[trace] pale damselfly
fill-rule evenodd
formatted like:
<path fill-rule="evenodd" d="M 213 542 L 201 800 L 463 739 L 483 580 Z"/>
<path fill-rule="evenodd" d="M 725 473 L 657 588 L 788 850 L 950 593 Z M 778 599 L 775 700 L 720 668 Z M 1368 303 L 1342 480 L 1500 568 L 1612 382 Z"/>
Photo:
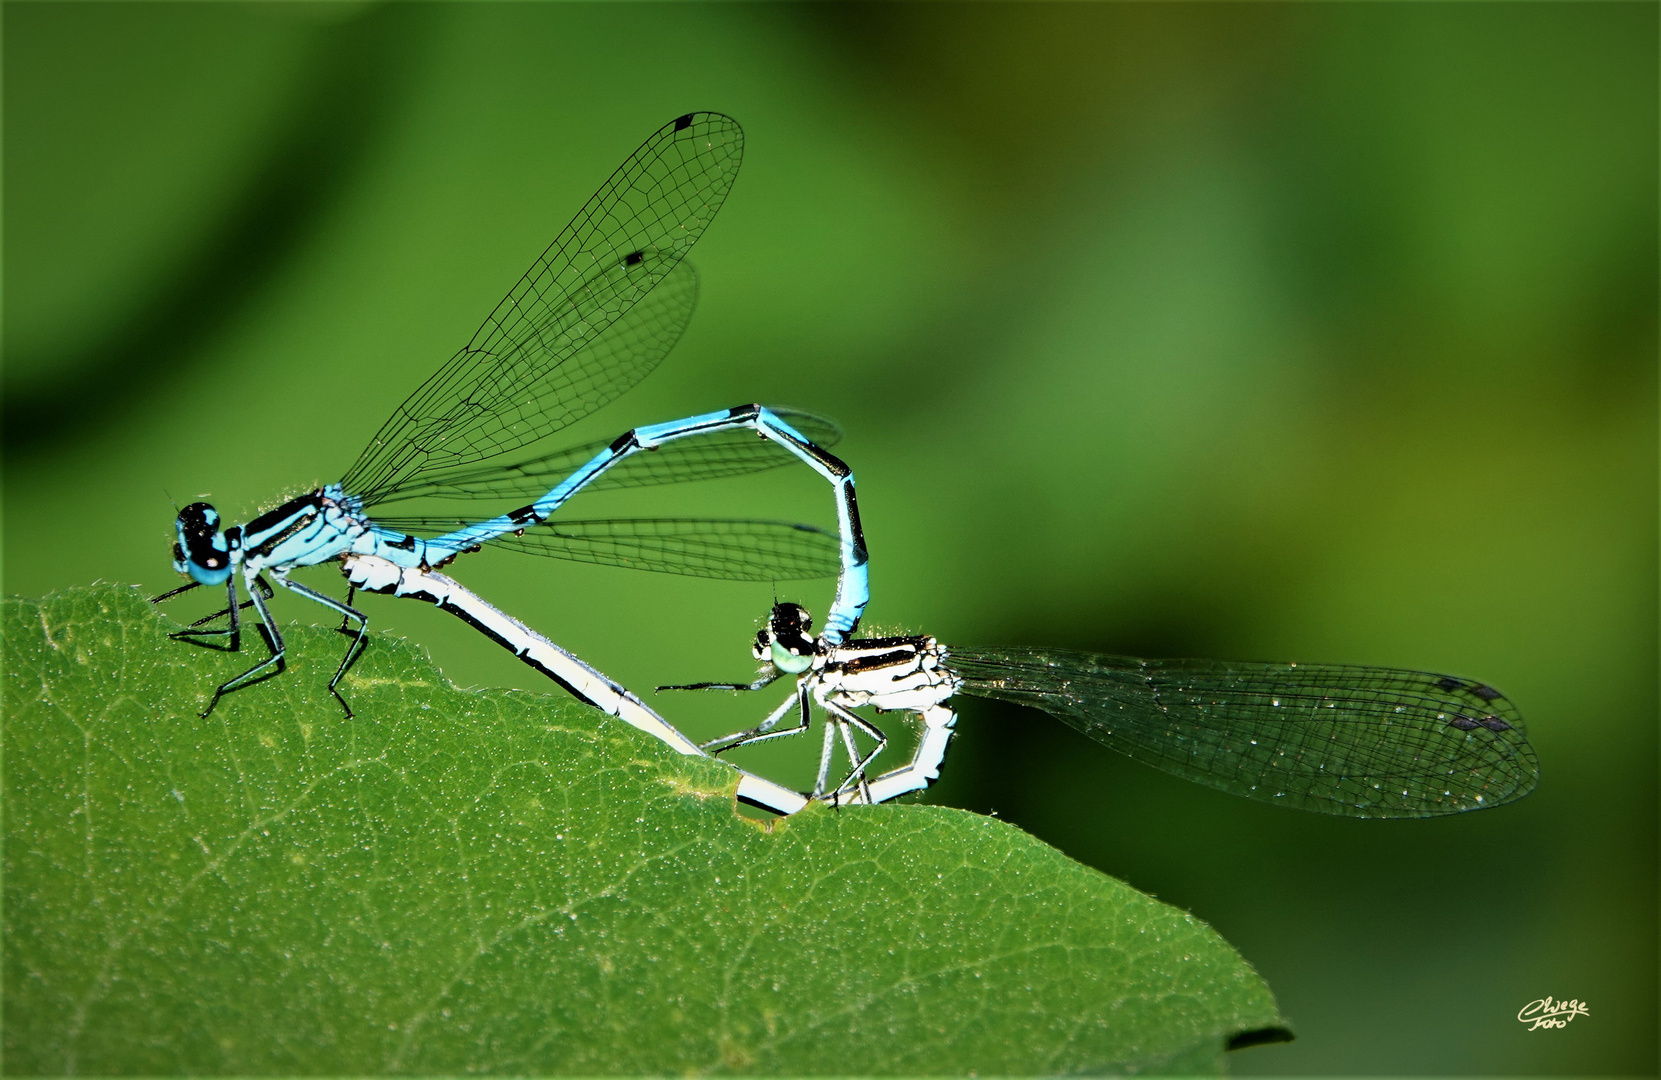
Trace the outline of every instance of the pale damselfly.
<path fill-rule="evenodd" d="M 814 705 L 826 715 L 817 781 L 807 798 L 846 805 L 879 803 L 926 787 L 937 778 L 957 720 L 950 700 L 961 694 L 1015 703 L 1047 712 L 1098 742 L 1163 771 L 1246 798 L 1308 811 L 1361 818 L 1430 817 L 1498 806 L 1527 795 L 1538 781 L 1538 761 L 1516 708 L 1498 691 L 1482 682 L 1446 675 L 1376 667 L 1202 660 L 1146 660 L 1051 648 L 944 646 L 928 635 L 846 640 L 811 636 L 811 616 L 795 603 L 777 603 L 753 645 L 761 676 L 751 683 L 704 683 L 658 689 L 757 691 L 789 675 L 796 683 L 782 704 L 755 727 L 702 744 L 713 753 L 808 731 Z M 866 769 L 888 743 L 883 731 L 854 711 L 863 707 L 914 715 L 919 731 L 911 759 L 903 766 L 869 778 Z M 829 774 L 839 740 L 850 766 L 845 778 L 832 788 Z M 856 732 L 874 744 L 867 753 L 858 749 Z"/>

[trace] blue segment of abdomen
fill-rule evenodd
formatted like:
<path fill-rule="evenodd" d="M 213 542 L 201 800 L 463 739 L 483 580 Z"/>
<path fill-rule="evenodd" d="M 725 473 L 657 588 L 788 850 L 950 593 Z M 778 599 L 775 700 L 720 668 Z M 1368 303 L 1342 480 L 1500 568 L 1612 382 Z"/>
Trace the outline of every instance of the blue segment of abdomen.
<path fill-rule="evenodd" d="M 432 567 L 507 534 L 534 527 L 552 516 L 565 502 L 610 466 L 632 453 L 655 448 L 670 441 L 715 430 L 750 427 L 785 448 L 831 482 L 836 489 L 842 565 L 836 596 L 825 621 L 824 636 L 833 643 L 843 641 L 858 623 L 869 598 L 868 559 L 853 509 L 853 479 L 845 464 L 823 452 L 768 408 L 744 406 L 634 429 L 603 450 L 536 501 L 511 512 L 425 541 L 379 527 L 357 515 L 360 532 L 345 541 L 354 553 L 378 556 L 405 568 Z M 352 501 L 336 487 L 325 492 L 349 505 Z M 307 556 L 310 562 L 333 556 Z"/>
<path fill-rule="evenodd" d="M 416 550 L 427 566 L 435 566 L 450 558 L 509 533 L 532 527 L 548 518 L 568 499 L 621 456 L 615 449 L 606 448 L 532 504 L 511 512 L 426 541 L 416 541 Z M 416 565 L 407 561 L 410 551 L 394 549 L 374 552 L 402 565 Z M 390 545 L 382 544 L 384 550 Z"/>

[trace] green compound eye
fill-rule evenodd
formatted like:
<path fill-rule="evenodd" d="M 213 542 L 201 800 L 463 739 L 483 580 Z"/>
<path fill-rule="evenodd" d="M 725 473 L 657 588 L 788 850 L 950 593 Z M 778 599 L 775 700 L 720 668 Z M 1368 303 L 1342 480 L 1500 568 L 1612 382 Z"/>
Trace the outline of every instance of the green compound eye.
<path fill-rule="evenodd" d="M 771 647 L 771 656 L 773 665 L 783 672 L 792 674 L 801 673 L 810 667 L 813 659 L 811 655 L 794 655 L 775 641 Z"/>

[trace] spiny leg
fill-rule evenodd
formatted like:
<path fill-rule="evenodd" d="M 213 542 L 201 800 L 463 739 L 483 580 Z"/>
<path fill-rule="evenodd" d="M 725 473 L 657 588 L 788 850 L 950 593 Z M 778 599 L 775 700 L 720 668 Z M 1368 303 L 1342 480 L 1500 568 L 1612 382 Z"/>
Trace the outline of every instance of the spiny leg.
<path fill-rule="evenodd" d="M 356 587 L 349 580 L 348 587 L 348 592 L 344 602 L 349 608 L 355 600 Z M 349 617 L 343 615 L 342 623 L 338 630 L 341 634 L 349 634 L 353 633 L 349 626 Z"/>
<path fill-rule="evenodd" d="M 870 791 L 864 775 L 864 767 L 870 758 L 861 760 L 853 737 L 852 726 L 840 718 L 836 718 L 835 724 L 841 735 L 851 768 L 850 773 L 832 794 L 833 804 L 840 805 L 842 795 L 848 790 L 850 784 L 856 784 L 862 802 L 870 804 Z"/>
<path fill-rule="evenodd" d="M 223 651 L 240 651 L 240 606 L 237 601 L 236 578 L 234 574 L 227 579 L 227 608 L 195 621 L 183 630 L 171 632 L 169 638 Z M 205 629 L 204 624 L 228 613 L 231 619 L 229 628 Z M 212 645 L 201 639 L 229 637 L 228 643 L 223 646 Z M 157 598 L 156 603 L 187 590 L 178 589 Z"/>
<path fill-rule="evenodd" d="M 250 599 L 260 618 L 272 656 L 224 683 L 217 688 L 207 707 L 199 716 L 205 718 L 211 713 L 223 695 L 283 671 L 286 646 L 266 605 L 258 590 L 254 588 L 251 579 L 248 583 Z M 234 589 L 231 604 L 233 623 L 237 621 Z M 275 670 L 261 674 L 274 666 Z"/>
<path fill-rule="evenodd" d="M 716 755 L 733 748 L 797 734 L 807 729 L 810 717 L 808 696 L 799 684 L 794 693 L 785 699 L 778 708 L 756 727 L 711 740 L 701 745 L 701 749 Z M 798 724 L 780 731 L 772 730 L 783 718 L 793 705 L 798 707 Z"/>
<path fill-rule="evenodd" d="M 853 738 L 851 726 L 839 718 L 827 716 L 827 728 L 833 727 L 841 737 L 850 765 L 851 772 L 836 789 L 831 792 L 828 800 L 832 806 L 840 807 L 844 802 L 843 796 L 847 790 L 849 783 L 859 776 L 856 770 L 859 759 L 859 754 Z M 846 800 L 851 804 L 870 802 L 868 787 L 862 777 L 858 780 L 859 798 Z"/>
<path fill-rule="evenodd" d="M 227 607 L 192 622 L 186 630 L 201 633 L 214 633 L 214 631 L 196 631 L 196 628 L 201 627 L 229 613 L 231 608 Z M 263 575 L 255 575 L 254 584 L 262 594 L 264 599 L 270 600 L 274 594 L 274 590 L 264 579 Z M 245 610 L 252 606 L 252 601 L 244 601 L 238 606 L 239 610 Z"/>
<path fill-rule="evenodd" d="M 160 604 L 186 592 L 191 591 L 199 587 L 199 582 L 191 581 L 184 585 L 166 592 L 151 599 L 151 604 Z"/>
<path fill-rule="evenodd" d="M 852 768 L 849 775 L 836 790 L 835 794 L 839 796 L 856 782 L 866 802 L 870 802 L 866 771 L 870 762 L 886 747 L 887 739 L 881 731 L 850 710 L 833 701 L 824 700 L 820 703 L 830 715 L 834 716 L 843 735 Z M 855 726 L 876 742 L 874 747 L 863 759 L 859 756 L 851 731 Z"/>
<path fill-rule="evenodd" d="M 286 574 L 274 573 L 277 583 L 288 589 L 341 613 L 343 617 L 342 631 L 349 632 L 346 628 L 348 620 L 356 619 L 360 623 L 354 639 L 329 683 L 329 689 L 343 708 L 348 719 L 353 718 L 354 713 L 337 688 L 340 681 L 365 648 L 367 633 L 367 617 L 349 605 L 289 579 Z"/>
<path fill-rule="evenodd" d="M 781 672 L 775 671 L 761 677 L 749 684 L 724 683 L 710 682 L 681 685 L 670 685 L 658 686 L 653 689 L 658 692 L 669 690 L 697 690 L 757 691 L 763 689 L 781 677 Z"/>
<path fill-rule="evenodd" d="M 815 800 L 823 797 L 829 774 L 835 745 L 834 741 L 835 725 L 828 718 L 824 728 L 823 741 L 819 771 L 811 795 Z"/>

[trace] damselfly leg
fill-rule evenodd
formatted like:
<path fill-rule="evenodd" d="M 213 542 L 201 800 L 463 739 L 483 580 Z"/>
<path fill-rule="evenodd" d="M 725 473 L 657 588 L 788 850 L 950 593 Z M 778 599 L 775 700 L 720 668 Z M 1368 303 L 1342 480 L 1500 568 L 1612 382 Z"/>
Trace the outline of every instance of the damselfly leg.
<path fill-rule="evenodd" d="M 217 687 L 202 717 L 210 715 L 223 695 L 252 684 L 286 669 L 286 645 L 265 603 L 276 594 L 262 574 L 247 576 L 245 583 L 250 599 L 238 603 L 235 574 L 227 580 L 227 607 L 195 621 L 183 630 L 171 632 L 171 638 L 230 652 L 240 651 L 240 611 L 251 606 L 256 609 L 271 656 Z M 271 574 L 281 586 L 338 612 L 343 616 L 343 629 L 355 637 L 329 683 L 329 689 L 341 705 L 348 719 L 353 717 L 353 711 L 338 690 L 338 684 L 365 648 L 368 618 L 351 606 L 292 580 L 283 572 L 274 569 Z M 155 597 L 152 602 L 158 604 L 196 587 L 194 582 Z M 231 622 L 228 628 L 209 628 L 204 625 L 229 614 Z M 230 637 L 225 645 L 210 644 L 201 638 Z M 351 620 L 357 620 L 359 626 L 354 630 L 348 629 Z"/>
<path fill-rule="evenodd" d="M 832 794 L 835 799 L 856 786 L 865 802 L 871 801 L 866 771 L 870 763 L 886 748 L 888 740 L 881 731 L 850 710 L 827 696 L 819 696 L 819 703 L 841 735 L 851 767 L 849 774 Z M 853 736 L 855 727 L 875 742 L 875 746 L 861 758 Z M 828 777 L 829 754 L 822 754 L 821 770 L 824 775 L 814 797 L 823 796 L 823 785 Z"/>
<path fill-rule="evenodd" d="M 262 680 L 283 671 L 285 667 L 286 645 L 266 604 L 267 596 L 263 596 L 254 584 L 254 575 L 249 574 L 245 583 L 253 606 L 260 619 L 266 642 L 273 655 L 217 687 L 207 707 L 199 716 L 205 718 L 211 714 L 222 696 L 226 693 Z M 230 605 L 234 636 L 238 620 L 236 613 L 239 608 L 233 583 L 230 587 Z M 234 643 L 231 651 L 238 651 Z"/>
<path fill-rule="evenodd" d="M 183 630 L 170 633 L 171 638 L 226 651 L 239 651 L 239 627 L 236 612 L 252 606 L 252 600 L 236 604 L 234 584 L 228 579 L 227 584 L 230 599 L 227 607 L 193 621 Z M 159 604 L 198 587 L 198 583 L 192 582 L 152 598 L 151 604 Z M 232 626 L 227 629 L 198 629 L 228 614 L 232 615 Z M 275 592 L 262 576 L 257 576 L 254 583 L 262 592 L 265 599 L 270 599 Z M 228 636 L 233 640 L 228 646 L 214 646 L 198 639 L 202 637 Z"/>
<path fill-rule="evenodd" d="M 701 749 L 716 755 L 735 748 L 800 733 L 807 730 L 810 722 L 810 711 L 807 697 L 799 686 L 767 718 L 755 727 L 721 737 L 701 744 Z M 688 686 L 659 686 L 658 690 L 703 689 L 724 689 L 743 690 L 758 689 L 777 678 L 777 673 L 771 678 L 751 685 L 695 684 Z M 795 725 L 781 730 L 774 730 L 793 708 L 798 721 Z"/>
<path fill-rule="evenodd" d="M 366 644 L 368 620 L 366 615 L 350 606 L 349 602 L 344 603 L 315 590 L 293 581 L 285 574 L 273 572 L 277 582 L 286 588 L 340 613 L 343 617 L 342 632 L 351 633 L 347 628 L 348 621 L 356 619 L 358 623 L 355 637 L 342 659 L 328 685 L 330 691 L 343 708 L 348 719 L 353 718 L 354 714 L 348 703 L 338 690 L 338 685 L 344 676 L 361 654 Z"/>

